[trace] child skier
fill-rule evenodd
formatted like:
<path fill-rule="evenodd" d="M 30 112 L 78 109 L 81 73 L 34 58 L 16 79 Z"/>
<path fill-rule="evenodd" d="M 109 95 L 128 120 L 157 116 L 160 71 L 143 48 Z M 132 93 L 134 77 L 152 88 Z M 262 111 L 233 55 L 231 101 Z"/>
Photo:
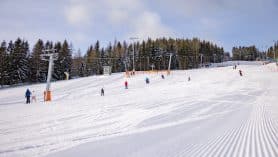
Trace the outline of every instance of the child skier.
<path fill-rule="evenodd" d="M 32 102 L 36 102 L 36 97 L 34 89 L 32 92 Z"/>
<path fill-rule="evenodd" d="M 162 73 L 161 78 L 164 79 L 164 75 Z"/>

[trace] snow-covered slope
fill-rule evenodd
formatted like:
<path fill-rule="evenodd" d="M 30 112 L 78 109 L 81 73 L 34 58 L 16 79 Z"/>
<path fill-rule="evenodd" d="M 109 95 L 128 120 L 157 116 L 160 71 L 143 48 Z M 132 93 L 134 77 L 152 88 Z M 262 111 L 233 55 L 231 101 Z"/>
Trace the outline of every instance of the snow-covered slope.
<path fill-rule="evenodd" d="M 52 157 L 59 156 L 92 156 L 147 157 L 179 156 L 183 157 L 210 156 L 236 157 L 245 156 L 278 157 L 278 73 L 267 66 L 257 65 L 239 65 L 239 69 L 243 70 L 243 77 L 239 76 L 238 72 L 230 67 L 180 71 L 175 71 L 163 80 L 158 74 L 141 74 L 127 79 L 129 83 L 129 89 L 124 89 L 124 79 L 123 74 L 117 74 L 110 76 L 103 76 L 83 78 L 74 80 L 57 82 L 52 84 L 53 94 L 53 101 L 48 103 L 42 102 L 42 95 L 45 85 L 43 84 L 28 86 L 31 90 L 36 91 L 39 102 L 30 104 L 24 104 L 24 93 L 27 86 L 0 90 L 0 156 L 47 156 Z M 105 90 L 105 97 L 100 97 L 100 90 L 103 86 Z M 150 77 L 150 85 L 144 82 L 146 76 Z M 187 76 L 191 76 L 191 82 L 187 81 Z"/>
<path fill-rule="evenodd" d="M 240 60 L 236 61 L 229 61 L 218 63 L 210 63 L 212 64 L 208 67 L 224 67 L 228 66 L 241 65 L 261 65 L 265 62 L 261 61 L 251 61 L 253 62 L 247 61 L 243 61 Z"/>

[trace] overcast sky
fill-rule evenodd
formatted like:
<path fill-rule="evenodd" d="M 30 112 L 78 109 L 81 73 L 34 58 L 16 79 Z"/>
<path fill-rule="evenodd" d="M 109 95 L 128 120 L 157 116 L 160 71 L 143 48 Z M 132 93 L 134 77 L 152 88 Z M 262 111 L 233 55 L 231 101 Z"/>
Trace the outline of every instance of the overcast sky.
<path fill-rule="evenodd" d="M 278 40 L 278 0 L 0 0 L 0 40 L 14 40 L 18 37 L 24 38 L 30 42 L 32 46 L 39 39 L 57 41 L 69 40 L 73 45 L 76 50 L 80 48 L 83 52 L 87 49 L 89 45 L 99 40 L 103 46 L 116 39 L 120 41 L 124 40 L 129 41 L 129 37 L 139 37 L 140 39 L 161 37 L 186 38 L 198 37 L 198 38 L 212 41 L 221 46 L 227 51 L 231 51 L 231 47 L 241 45 L 246 46 L 254 44 L 260 49 L 265 49 L 273 44 L 273 40 Z"/>

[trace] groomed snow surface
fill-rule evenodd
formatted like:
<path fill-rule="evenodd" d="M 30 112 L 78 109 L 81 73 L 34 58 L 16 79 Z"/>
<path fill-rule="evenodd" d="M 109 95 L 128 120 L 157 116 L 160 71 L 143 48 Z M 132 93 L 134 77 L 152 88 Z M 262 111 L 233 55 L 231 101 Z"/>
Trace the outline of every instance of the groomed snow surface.
<path fill-rule="evenodd" d="M 0 157 L 31 157 L 36 156 L 59 157 L 117 157 L 211 157 L 278 157 L 278 73 L 275 69 L 275 65 L 248 64 L 238 66 L 243 72 L 243 77 L 239 76 L 238 70 L 233 70 L 232 66 L 216 68 L 179 71 L 174 71 L 163 80 L 159 74 L 141 74 L 127 79 L 129 83 L 129 89 L 124 89 L 124 83 L 125 79 L 123 73 L 110 76 L 96 76 L 52 83 L 53 97 L 53 102 L 43 102 L 41 97 L 46 84 L 41 84 L 4 89 L 0 90 Z M 26 89 L 35 90 L 38 102 L 30 104 L 25 104 L 24 95 Z M 105 90 L 105 97 L 100 97 L 100 90 L 103 86 Z M 145 76 L 150 77 L 150 84 L 145 84 Z M 187 81 L 187 76 L 191 76 L 191 82 Z"/>

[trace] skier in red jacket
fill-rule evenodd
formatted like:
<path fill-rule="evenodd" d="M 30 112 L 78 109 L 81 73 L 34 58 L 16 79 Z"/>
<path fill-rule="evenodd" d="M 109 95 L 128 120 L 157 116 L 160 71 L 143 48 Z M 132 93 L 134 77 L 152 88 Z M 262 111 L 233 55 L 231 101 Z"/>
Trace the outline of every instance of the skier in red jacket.
<path fill-rule="evenodd" d="M 125 89 L 128 89 L 128 83 L 129 82 L 125 81 Z"/>

